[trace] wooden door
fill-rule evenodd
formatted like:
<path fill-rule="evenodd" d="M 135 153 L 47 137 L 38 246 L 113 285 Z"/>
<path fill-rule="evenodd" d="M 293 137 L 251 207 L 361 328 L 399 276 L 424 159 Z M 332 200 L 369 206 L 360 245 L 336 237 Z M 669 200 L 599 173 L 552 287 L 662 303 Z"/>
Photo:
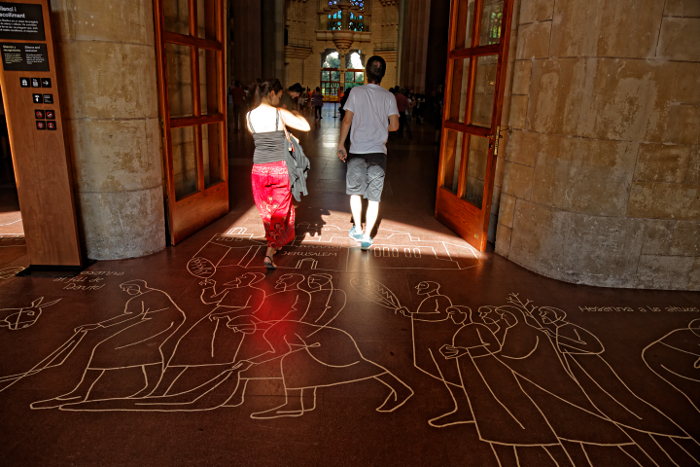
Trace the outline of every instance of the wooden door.
<path fill-rule="evenodd" d="M 174 245 L 227 213 L 229 208 L 227 150 L 224 18 L 223 0 L 154 0 L 160 109 L 163 140 L 165 186 L 170 241 Z"/>
<path fill-rule="evenodd" d="M 481 251 L 486 249 L 500 129 L 500 125 L 512 10 L 512 0 L 452 0 L 446 83 L 445 87 L 443 121 L 435 215 L 438 220 L 456 232 L 469 243 Z"/>
<path fill-rule="evenodd" d="M 338 99 L 340 84 L 340 68 L 323 68 L 321 72 L 321 91 L 325 102 L 334 102 L 340 100 Z"/>

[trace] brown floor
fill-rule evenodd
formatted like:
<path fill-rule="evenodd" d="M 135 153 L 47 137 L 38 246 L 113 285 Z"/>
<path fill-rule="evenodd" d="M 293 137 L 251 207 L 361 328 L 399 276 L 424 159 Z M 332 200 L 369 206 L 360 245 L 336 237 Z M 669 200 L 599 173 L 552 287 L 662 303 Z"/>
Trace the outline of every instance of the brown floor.
<path fill-rule="evenodd" d="M 300 139 L 311 160 L 310 194 L 297 209 L 297 240 L 277 257 L 279 269 L 269 273 L 262 266 L 264 246 L 262 226 L 250 194 L 251 139 L 234 134 L 230 150 L 231 213 L 179 245 L 145 258 L 97 263 L 75 278 L 14 277 L 10 271 L 26 266 L 26 256 L 0 252 L 0 370 L 0 466 L 268 466 L 517 466 L 697 466 L 700 454 L 700 297 L 698 293 L 605 289 L 563 283 L 531 273 L 494 254 L 478 253 L 432 218 L 437 159 L 432 126 L 414 127 L 414 140 L 390 141 L 388 175 L 380 211 L 382 217 L 372 250 L 364 253 L 347 235 L 350 225 L 348 198 L 344 193 L 344 166 L 334 155 L 340 121 L 327 112 L 319 127 Z"/>

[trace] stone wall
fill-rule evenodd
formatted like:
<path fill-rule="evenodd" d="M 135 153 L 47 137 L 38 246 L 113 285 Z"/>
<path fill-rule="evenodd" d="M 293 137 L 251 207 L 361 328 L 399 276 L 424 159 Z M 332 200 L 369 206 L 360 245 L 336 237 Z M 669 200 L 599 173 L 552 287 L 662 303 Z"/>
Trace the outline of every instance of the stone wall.
<path fill-rule="evenodd" d="M 160 135 L 154 40 L 153 5 L 151 0 L 53 0 L 51 4 L 60 68 L 59 75 L 63 93 L 65 124 L 69 142 L 74 173 L 76 206 L 79 214 L 81 233 L 88 258 L 101 260 L 143 256 L 163 249 L 165 244 Z"/>
<path fill-rule="evenodd" d="M 518 14 L 517 46 L 509 106 L 510 128 L 496 241 L 496 252 L 527 268 L 547 276 L 575 283 L 617 287 L 700 290 L 700 46 L 700 4 L 693 0 L 522 0 Z"/>

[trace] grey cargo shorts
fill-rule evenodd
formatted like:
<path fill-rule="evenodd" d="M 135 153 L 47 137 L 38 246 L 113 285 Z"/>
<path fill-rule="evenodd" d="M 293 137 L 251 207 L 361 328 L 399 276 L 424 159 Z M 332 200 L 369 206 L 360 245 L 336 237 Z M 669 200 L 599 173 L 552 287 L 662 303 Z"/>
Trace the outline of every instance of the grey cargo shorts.
<path fill-rule="evenodd" d="M 351 195 L 360 195 L 364 198 L 373 201 L 380 202 L 384 182 L 387 158 L 386 154 L 382 153 L 358 154 L 349 153 L 347 161 L 346 188 L 346 194 Z"/>

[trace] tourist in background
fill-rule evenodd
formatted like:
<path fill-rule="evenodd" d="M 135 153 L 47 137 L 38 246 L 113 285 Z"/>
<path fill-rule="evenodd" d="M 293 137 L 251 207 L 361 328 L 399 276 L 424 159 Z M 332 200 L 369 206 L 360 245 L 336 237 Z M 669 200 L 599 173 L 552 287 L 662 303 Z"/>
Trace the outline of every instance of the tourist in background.
<path fill-rule="evenodd" d="M 312 106 L 314 107 L 314 111 L 315 119 L 322 119 L 323 95 L 322 95 L 320 87 L 317 87 L 313 96 L 312 101 Z"/>
<path fill-rule="evenodd" d="M 303 89 L 299 83 L 295 83 L 295 84 L 289 87 L 288 90 L 284 91 L 280 100 L 279 107 L 286 110 L 290 111 L 296 110 L 294 100 L 298 98 L 301 93 Z"/>

